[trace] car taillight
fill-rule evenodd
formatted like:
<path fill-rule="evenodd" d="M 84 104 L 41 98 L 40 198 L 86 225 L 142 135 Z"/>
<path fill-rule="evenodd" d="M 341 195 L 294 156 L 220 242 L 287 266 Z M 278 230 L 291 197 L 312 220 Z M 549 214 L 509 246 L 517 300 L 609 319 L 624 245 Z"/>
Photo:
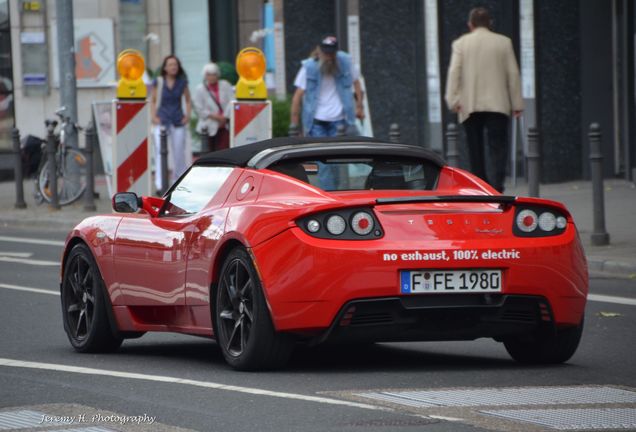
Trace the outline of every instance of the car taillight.
<path fill-rule="evenodd" d="M 327 222 L 327 231 L 333 235 L 337 236 L 342 234 L 346 230 L 347 226 L 345 219 L 341 216 L 337 215 L 333 215 L 328 217 Z"/>
<path fill-rule="evenodd" d="M 372 216 L 365 212 L 359 212 L 354 214 L 351 220 L 351 224 L 353 231 L 357 234 L 362 236 L 369 234 L 373 230 L 374 226 L 374 222 Z"/>
<path fill-rule="evenodd" d="M 314 219 L 312 219 L 308 221 L 306 225 L 307 230 L 312 233 L 315 233 L 319 231 L 321 227 L 320 223 L 316 220 Z"/>
<path fill-rule="evenodd" d="M 567 225 L 567 220 L 565 217 L 561 216 L 560 216 L 556 218 L 556 227 L 559 229 L 564 229 Z"/>
<path fill-rule="evenodd" d="M 380 238 L 384 235 L 381 225 L 370 208 L 345 208 L 316 214 L 302 218 L 296 221 L 298 226 L 306 233 L 314 237 L 326 239 L 351 240 L 364 240 Z"/>
<path fill-rule="evenodd" d="M 529 233 L 535 230 L 538 224 L 537 215 L 534 211 L 530 210 L 523 210 L 517 214 L 516 220 L 517 226 L 521 231 Z"/>
<path fill-rule="evenodd" d="M 553 213 L 549 212 L 543 212 L 539 217 L 539 227 L 544 231 L 548 232 L 553 231 L 556 227 L 556 217 Z"/>
<path fill-rule="evenodd" d="M 523 236 L 537 237 L 555 235 L 563 233 L 567 225 L 567 219 L 556 210 L 544 208 L 535 207 L 533 208 L 521 208 L 517 210 L 513 230 L 516 235 Z"/>

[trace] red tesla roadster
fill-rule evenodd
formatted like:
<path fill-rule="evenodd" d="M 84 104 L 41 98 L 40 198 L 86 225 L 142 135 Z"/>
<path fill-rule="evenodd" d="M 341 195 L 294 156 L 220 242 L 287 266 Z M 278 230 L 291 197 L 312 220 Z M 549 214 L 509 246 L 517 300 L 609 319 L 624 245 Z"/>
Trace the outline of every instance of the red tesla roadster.
<path fill-rule="evenodd" d="M 501 341 L 514 360 L 531 363 L 557 363 L 567 361 L 576 351 L 582 332 L 588 285 L 586 261 L 571 214 L 557 201 L 501 195 L 473 174 L 446 165 L 439 156 L 418 146 L 390 143 L 364 138 L 280 138 L 211 153 L 199 158 L 162 198 L 119 193 L 113 197 L 113 214 L 87 218 L 68 234 L 63 260 L 60 286 L 64 327 L 72 346 L 79 352 L 115 351 L 126 338 L 138 337 L 148 331 L 171 331 L 215 338 L 228 364 L 237 369 L 250 370 L 283 366 L 296 343 L 470 340 L 485 337 Z"/>

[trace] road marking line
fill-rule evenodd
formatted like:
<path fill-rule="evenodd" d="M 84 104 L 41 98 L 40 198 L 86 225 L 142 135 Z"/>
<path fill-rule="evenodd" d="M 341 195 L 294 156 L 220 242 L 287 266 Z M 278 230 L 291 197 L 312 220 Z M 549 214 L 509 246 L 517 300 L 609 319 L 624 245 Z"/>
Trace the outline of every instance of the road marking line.
<path fill-rule="evenodd" d="M 168 376 L 144 374 L 92 368 L 81 367 L 58 364 L 24 361 L 4 358 L 0 358 L 0 366 L 33 369 L 48 370 L 71 373 L 102 376 L 168 383 L 180 384 L 213 389 L 222 390 L 255 395 L 266 396 L 332 405 L 336 405 L 381 411 L 393 411 L 392 409 L 368 404 L 347 401 L 316 396 L 274 391 L 256 388 L 228 385 L 212 382 L 178 378 Z"/>
<path fill-rule="evenodd" d="M 62 241 L 48 240 L 29 238 L 16 237 L 6 236 L 0 236 L 0 241 L 18 243 L 37 244 L 55 246 L 64 246 L 66 242 Z"/>
<path fill-rule="evenodd" d="M 59 296 L 61 294 L 57 291 L 54 291 L 50 290 L 35 288 L 8 284 L 0 283 L 0 288 L 2 288 L 22 291 L 39 293 L 42 294 L 46 294 Z"/>
<path fill-rule="evenodd" d="M 0 256 L 0 262 L 9 262 L 23 264 L 39 266 L 60 266 L 60 262 L 56 261 L 38 260 L 32 259 L 18 258 L 14 257 Z"/>
<path fill-rule="evenodd" d="M 14 257 L 23 258 L 29 258 L 34 255 L 32 254 L 34 253 L 24 252 L 0 252 L 0 256 Z"/>
<path fill-rule="evenodd" d="M 619 304 L 636 306 L 636 299 L 622 297 L 612 296 L 593 294 L 588 294 L 588 300 L 598 302 L 612 303 Z"/>
<path fill-rule="evenodd" d="M 464 420 L 465 419 L 459 418 L 450 417 L 438 415 L 428 415 L 429 418 L 443 420 L 453 422 L 460 422 Z"/>

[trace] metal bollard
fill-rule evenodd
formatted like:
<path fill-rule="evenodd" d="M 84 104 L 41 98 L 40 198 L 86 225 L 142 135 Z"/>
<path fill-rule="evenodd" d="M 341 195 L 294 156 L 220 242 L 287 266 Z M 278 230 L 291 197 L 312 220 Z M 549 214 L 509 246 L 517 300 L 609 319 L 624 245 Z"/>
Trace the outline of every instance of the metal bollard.
<path fill-rule="evenodd" d="M 608 245 L 610 241 L 609 235 L 606 230 L 605 225 L 604 191 L 603 180 L 603 156 L 601 150 L 601 130 L 598 123 L 591 123 L 588 135 L 590 147 L 590 153 L 589 157 L 590 161 L 593 193 L 593 221 L 594 229 L 591 235 L 591 241 L 592 245 L 599 246 Z"/>
<path fill-rule="evenodd" d="M 50 208 L 54 210 L 59 210 L 60 208 L 57 186 L 57 172 L 56 149 L 56 140 L 54 134 L 55 125 L 52 123 L 47 126 L 47 144 L 46 148 L 48 167 L 48 187 L 51 193 Z"/>
<path fill-rule="evenodd" d="M 161 178 L 161 195 L 167 190 L 168 180 L 168 156 L 167 133 L 167 129 L 163 126 L 161 126 L 160 133 L 160 150 Z"/>
<path fill-rule="evenodd" d="M 16 187 L 16 201 L 14 207 L 17 209 L 23 209 L 27 207 L 24 198 L 23 173 L 22 166 L 22 161 L 20 147 L 20 134 L 18 128 L 13 128 L 12 132 L 12 136 L 13 148 L 15 159 L 15 164 L 14 168 Z"/>
<path fill-rule="evenodd" d="M 459 167 L 459 155 L 457 143 L 458 141 L 458 132 L 457 127 L 455 123 L 452 122 L 447 125 L 446 137 L 447 143 L 447 150 L 446 157 L 448 164 L 453 167 Z"/>
<path fill-rule="evenodd" d="M 94 191 L 95 187 L 94 174 L 94 159 L 93 159 L 96 134 L 95 126 L 92 120 L 85 132 L 85 153 L 87 166 L 87 170 L 86 174 L 87 178 L 86 188 L 84 192 L 84 211 L 96 211 L 96 207 L 94 199 Z"/>
<path fill-rule="evenodd" d="M 389 141 L 395 143 L 399 143 L 401 134 L 400 133 L 400 128 L 398 124 L 393 122 L 390 126 L 389 135 Z"/>
<path fill-rule="evenodd" d="M 528 194 L 532 197 L 539 197 L 540 160 L 539 140 L 540 136 L 538 129 L 535 127 L 530 127 L 528 130 L 528 150 L 526 158 L 527 162 L 528 188 Z"/>
<path fill-rule="evenodd" d="M 346 134 L 346 125 L 342 124 L 337 125 L 336 136 L 341 137 L 345 136 Z"/>
<path fill-rule="evenodd" d="M 290 124 L 289 127 L 288 132 L 288 136 L 291 137 L 299 137 L 300 135 L 300 129 L 298 125 L 294 124 Z"/>

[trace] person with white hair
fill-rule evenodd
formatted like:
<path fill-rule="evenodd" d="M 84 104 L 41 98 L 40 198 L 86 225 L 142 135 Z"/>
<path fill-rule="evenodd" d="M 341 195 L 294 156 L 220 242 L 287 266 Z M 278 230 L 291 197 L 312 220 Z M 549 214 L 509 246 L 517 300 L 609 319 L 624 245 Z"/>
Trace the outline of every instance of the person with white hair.
<path fill-rule="evenodd" d="M 203 82 L 196 88 L 193 102 L 194 108 L 198 116 L 198 121 L 196 129 L 200 135 L 206 126 L 208 134 L 211 139 L 211 148 L 207 149 L 203 143 L 202 150 L 219 150 L 229 147 L 229 115 L 228 110 L 230 101 L 234 98 L 234 92 L 230 83 L 226 80 L 220 79 L 220 70 L 217 64 L 213 63 L 209 63 L 204 66 L 202 71 L 203 77 Z"/>

